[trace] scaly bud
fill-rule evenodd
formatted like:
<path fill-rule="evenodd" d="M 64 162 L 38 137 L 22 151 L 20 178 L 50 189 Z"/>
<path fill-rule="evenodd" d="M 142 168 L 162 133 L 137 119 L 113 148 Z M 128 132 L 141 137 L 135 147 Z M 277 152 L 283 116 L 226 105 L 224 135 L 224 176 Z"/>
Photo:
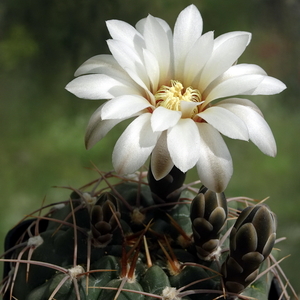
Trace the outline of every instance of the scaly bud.
<path fill-rule="evenodd" d="M 269 255 L 274 245 L 276 236 L 276 227 L 277 223 L 275 214 L 269 210 L 268 206 L 262 205 L 255 205 L 257 206 L 248 207 L 241 212 L 232 230 L 230 236 L 230 252 L 226 260 L 222 266 L 222 273 L 224 277 L 225 286 L 228 291 L 236 293 L 241 293 L 257 276 L 259 271 L 258 269 L 260 265 Z"/>
<path fill-rule="evenodd" d="M 185 179 L 186 173 L 181 172 L 179 169 L 174 166 L 168 175 L 161 179 L 157 181 L 154 177 L 151 170 L 151 163 L 150 165 L 148 175 L 149 186 L 151 190 L 153 199 L 155 203 L 160 204 L 169 203 L 178 201 L 180 194 L 180 190 L 178 190 L 183 184 Z M 175 205 L 169 205 L 164 208 L 169 209 Z"/>
<path fill-rule="evenodd" d="M 193 200 L 191 206 L 190 219 L 191 217 L 194 241 L 199 257 L 205 260 L 217 260 L 220 254 L 219 241 L 219 237 L 222 230 L 223 229 L 227 219 L 227 202 L 224 193 L 215 193 L 202 186 L 197 196 Z"/>
<path fill-rule="evenodd" d="M 97 202 L 92 209 L 91 214 L 91 227 L 93 238 L 93 243 L 95 247 L 104 247 L 109 244 L 112 239 L 112 235 L 113 231 L 117 228 L 118 224 L 116 219 L 119 219 L 121 215 L 117 210 L 114 202 L 116 203 L 116 200 L 112 194 L 108 193 L 103 193 Z"/>

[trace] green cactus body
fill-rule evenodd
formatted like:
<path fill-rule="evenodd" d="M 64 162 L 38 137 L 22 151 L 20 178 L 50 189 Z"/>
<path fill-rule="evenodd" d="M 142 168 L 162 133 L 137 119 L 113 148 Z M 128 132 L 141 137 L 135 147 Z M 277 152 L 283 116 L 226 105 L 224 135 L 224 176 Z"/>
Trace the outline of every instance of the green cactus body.
<path fill-rule="evenodd" d="M 43 217 L 38 217 L 30 222 L 28 228 L 17 240 L 17 247 L 6 256 L 7 264 L 9 260 L 11 270 L 6 275 L 2 288 L 5 300 L 46 300 L 50 299 L 61 300 L 149 300 L 153 299 L 170 300 L 184 300 L 214 299 L 224 294 L 223 285 L 229 298 L 240 293 L 253 297 L 259 296 L 260 300 L 268 299 L 268 290 L 273 276 L 272 272 L 251 283 L 238 282 L 239 287 L 244 286 L 243 290 L 234 291 L 230 288 L 238 270 L 229 262 L 234 259 L 241 265 L 244 260 L 237 255 L 248 256 L 234 248 L 228 238 L 220 242 L 234 221 L 227 222 L 227 213 L 232 220 L 233 215 L 227 206 L 224 194 L 216 194 L 202 188 L 198 193 L 191 188 L 178 192 L 178 182 L 173 189 L 168 185 L 168 193 L 175 195 L 170 201 L 165 192 L 155 196 L 151 185 L 156 184 L 152 177 L 150 187 L 146 181 L 125 179 L 113 186 L 109 192 L 102 190 L 91 195 L 80 191 L 71 193 L 71 200 L 55 206 Z M 275 237 L 267 238 L 274 233 L 274 226 L 270 222 L 271 230 L 262 229 L 264 237 L 256 243 L 259 249 L 252 250 L 263 252 L 263 263 L 254 275 L 265 269 L 270 262 L 267 257 L 273 246 Z M 243 237 L 239 237 L 243 223 L 252 224 L 251 218 L 256 220 L 254 224 L 257 232 L 264 226 L 260 223 L 264 216 L 257 213 L 249 219 L 246 211 L 246 218 L 238 220 L 230 239 L 240 239 L 235 244 L 243 243 Z M 212 256 L 207 250 L 209 244 L 218 245 L 211 248 Z M 259 213 L 269 213 L 268 209 L 259 209 Z M 208 257 L 203 257 L 203 253 L 209 253 Z M 227 244 L 231 247 L 228 252 Z M 266 247 L 261 243 L 267 243 Z M 215 251 L 221 252 L 215 255 Z M 250 256 L 255 259 L 255 255 Z"/>

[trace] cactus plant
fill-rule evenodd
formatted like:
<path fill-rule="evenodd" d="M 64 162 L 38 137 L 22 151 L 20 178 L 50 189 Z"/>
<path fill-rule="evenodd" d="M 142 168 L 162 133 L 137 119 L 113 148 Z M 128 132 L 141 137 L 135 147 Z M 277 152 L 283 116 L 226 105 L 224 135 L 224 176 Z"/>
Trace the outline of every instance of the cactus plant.
<path fill-rule="evenodd" d="M 267 299 L 273 278 L 280 281 L 283 297 L 288 297 L 283 275 L 275 259 L 275 250 L 271 253 L 275 240 L 276 219 L 267 206 L 245 198 L 226 199 L 224 193 L 215 193 L 202 186 L 199 190 L 193 185 L 175 183 L 167 185 L 166 192 L 161 188 L 157 191 L 157 186 L 162 187 L 161 183 L 151 180 L 147 181 L 147 172 L 140 172 L 135 177 L 123 178 L 112 173 L 102 174 L 88 193 L 86 189 L 74 189 L 68 200 L 49 205 L 37 211 L 21 222 L 7 236 L 5 258 L 5 274 L 1 289 L 4 299 L 32 300 L 103 299 L 108 300 L 119 299 L 160 299 L 164 300 L 232 298 L 237 297 L 244 299 L 252 297 L 262 300 Z M 109 183 L 116 177 L 120 180 L 116 184 Z M 97 189 L 98 184 L 104 182 L 106 186 Z"/>

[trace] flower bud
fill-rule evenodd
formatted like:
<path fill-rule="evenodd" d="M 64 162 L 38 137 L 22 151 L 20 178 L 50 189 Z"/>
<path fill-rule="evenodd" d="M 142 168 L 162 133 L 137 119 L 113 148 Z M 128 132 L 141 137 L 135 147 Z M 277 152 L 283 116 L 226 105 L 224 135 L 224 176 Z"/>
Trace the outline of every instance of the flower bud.
<path fill-rule="evenodd" d="M 114 230 L 118 227 L 118 224 L 116 218 L 120 218 L 121 214 L 117 210 L 115 204 L 112 202 L 116 202 L 113 195 L 109 193 L 103 193 L 97 202 L 92 209 L 91 214 L 91 226 L 93 241 L 95 247 L 104 247 L 111 242 L 113 236 L 112 234 Z"/>
<path fill-rule="evenodd" d="M 191 217 L 194 241 L 199 257 L 205 260 L 217 260 L 220 254 L 219 241 L 219 237 L 222 230 L 223 229 L 227 219 L 227 202 L 224 193 L 216 193 L 202 186 L 197 196 L 193 200 L 191 206 L 190 219 Z"/>
<path fill-rule="evenodd" d="M 225 286 L 228 291 L 236 293 L 240 293 L 257 277 L 260 264 L 268 257 L 271 252 L 275 242 L 277 221 L 274 213 L 270 211 L 268 207 L 264 205 L 255 205 L 257 206 L 248 207 L 242 211 L 235 223 L 230 235 L 230 252 L 226 260 L 222 266 L 222 273 L 224 277 Z"/>
<path fill-rule="evenodd" d="M 149 186 L 151 190 L 153 199 L 155 203 L 160 204 L 175 202 L 177 202 L 180 196 L 181 191 L 177 190 L 183 185 L 185 179 L 186 173 L 181 172 L 179 169 L 174 166 L 170 172 L 165 177 L 160 180 L 155 180 L 151 170 L 151 163 L 148 174 L 148 180 Z M 169 209 L 175 205 L 169 205 L 164 208 Z"/>

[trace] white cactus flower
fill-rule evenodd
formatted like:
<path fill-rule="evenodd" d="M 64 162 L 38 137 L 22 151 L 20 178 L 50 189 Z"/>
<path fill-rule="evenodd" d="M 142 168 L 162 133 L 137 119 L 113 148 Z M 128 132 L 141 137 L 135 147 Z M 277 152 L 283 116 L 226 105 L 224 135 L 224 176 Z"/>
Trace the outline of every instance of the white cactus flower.
<path fill-rule="evenodd" d="M 151 166 L 154 177 L 158 180 L 164 177 L 175 164 L 183 173 L 196 166 L 201 182 L 214 192 L 221 192 L 226 188 L 233 171 L 231 155 L 221 135 L 235 139 L 250 140 L 264 153 L 271 156 L 276 156 L 276 144 L 272 133 L 261 112 L 254 103 L 246 99 L 233 97 L 239 95 L 269 95 L 278 93 L 287 88 L 282 82 L 270 76 L 259 66 L 251 64 L 236 64 L 237 59 L 241 56 L 251 39 L 251 33 L 239 31 L 226 33 L 214 39 L 213 31 L 202 34 L 203 23 L 200 13 L 194 5 L 190 5 L 178 15 L 173 34 L 166 21 L 150 15 L 137 23 L 135 28 L 123 21 L 111 20 L 106 23 L 112 39 L 107 41 L 111 55 L 98 55 L 87 60 L 75 73 L 76 78 L 67 85 L 66 89 L 80 98 L 89 99 L 104 99 L 108 100 L 95 111 L 88 124 L 86 135 L 86 147 L 90 148 L 99 141 L 117 124 L 126 119 L 136 117 L 119 138 L 113 151 L 113 164 L 116 171 L 121 174 L 133 173 L 143 165 L 152 153 Z"/>

